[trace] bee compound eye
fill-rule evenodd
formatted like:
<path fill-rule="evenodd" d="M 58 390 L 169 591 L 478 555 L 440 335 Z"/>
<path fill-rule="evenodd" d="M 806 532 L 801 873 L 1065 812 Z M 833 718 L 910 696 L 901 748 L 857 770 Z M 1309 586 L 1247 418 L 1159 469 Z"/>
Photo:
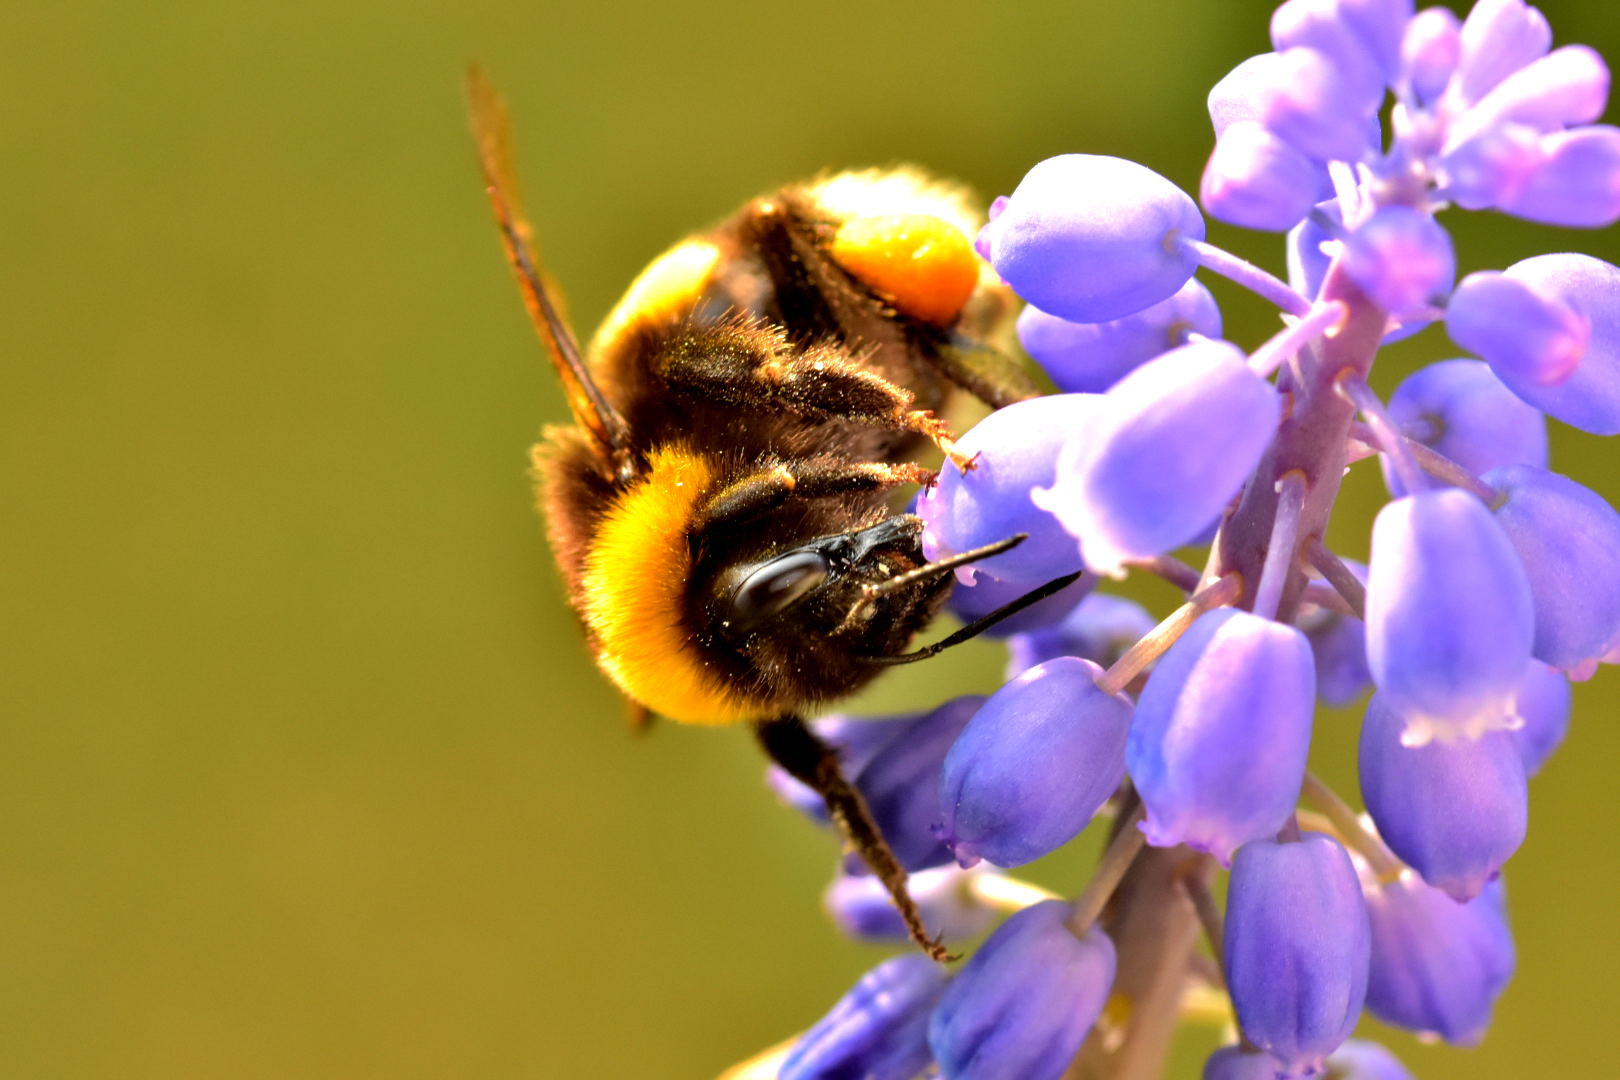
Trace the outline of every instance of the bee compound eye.
<path fill-rule="evenodd" d="M 777 557 L 753 570 L 735 589 L 730 596 L 728 622 L 734 632 L 747 632 L 763 621 L 783 611 L 827 579 L 831 571 L 831 565 L 823 555 L 815 551 L 801 550 Z"/>

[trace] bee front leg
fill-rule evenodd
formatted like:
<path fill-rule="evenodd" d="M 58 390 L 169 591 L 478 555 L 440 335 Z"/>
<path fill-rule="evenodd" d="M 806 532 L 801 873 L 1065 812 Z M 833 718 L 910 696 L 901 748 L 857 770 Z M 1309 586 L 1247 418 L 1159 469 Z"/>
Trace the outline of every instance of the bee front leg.
<path fill-rule="evenodd" d="M 798 716 L 788 715 L 756 725 L 756 734 L 763 748 L 775 763 L 822 796 L 831 818 L 843 838 L 859 855 L 886 888 L 913 941 L 934 960 L 943 963 L 958 959 L 947 951 L 940 937 L 930 936 L 918 908 L 908 891 L 907 875 L 881 832 L 860 792 L 842 773 L 836 749 L 819 739 Z"/>

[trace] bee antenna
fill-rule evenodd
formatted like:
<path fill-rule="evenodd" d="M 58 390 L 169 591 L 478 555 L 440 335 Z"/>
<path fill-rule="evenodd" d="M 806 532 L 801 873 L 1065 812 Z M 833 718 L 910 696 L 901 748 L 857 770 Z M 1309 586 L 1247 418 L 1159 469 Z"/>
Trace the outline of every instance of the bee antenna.
<path fill-rule="evenodd" d="M 928 563 L 874 585 L 863 587 L 863 599 L 869 602 L 904 588 L 916 582 L 1007 551 L 1017 546 L 1027 539 L 1029 534 L 1019 533 L 1005 539 L 957 554 L 948 558 Z"/>
<path fill-rule="evenodd" d="M 918 650 L 898 655 L 859 657 L 863 662 L 880 665 L 896 665 L 910 663 L 931 657 L 946 649 L 966 641 L 1074 583 L 1083 575 L 1084 571 L 1077 571 L 1051 581 L 982 616 L 937 642 Z"/>

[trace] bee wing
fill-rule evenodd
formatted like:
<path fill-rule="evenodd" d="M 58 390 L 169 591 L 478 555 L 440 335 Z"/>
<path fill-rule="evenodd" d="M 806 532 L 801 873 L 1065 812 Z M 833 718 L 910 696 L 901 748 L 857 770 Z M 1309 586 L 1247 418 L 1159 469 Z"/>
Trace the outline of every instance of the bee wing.
<path fill-rule="evenodd" d="M 466 76 L 466 91 L 471 125 L 483 177 L 507 256 L 516 276 L 525 306 L 560 378 L 574 419 L 591 435 L 600 458 L 622 477 L 633 472 L 629 427 L 620 413 L 610 404 L 593 381 L 553 289 L 540 269 L 531 228 L 522 215 L 511 165 L 509 126 L 505 105 L 479 68 L 471 67 Z"/>

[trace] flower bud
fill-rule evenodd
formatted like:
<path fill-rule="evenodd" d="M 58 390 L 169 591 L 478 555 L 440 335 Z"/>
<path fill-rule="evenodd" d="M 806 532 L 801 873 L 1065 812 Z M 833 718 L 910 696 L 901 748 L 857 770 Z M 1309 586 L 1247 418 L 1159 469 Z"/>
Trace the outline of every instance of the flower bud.
<path fill-rule="evenodd" d="M 1314 703 L 1314 667 L 1309 645 L 1300 630 L 1233 608 L 1204 613 L 1162 657 L 1141 695 L 1127 746 L 1127 764 L 1148 813 L 1141 827 L 1149 842 L 1159 847 L 1186 844 L 1229 863 L 1234 849 L 1245 842 L 1275 834 L 1292 815 L 1303 781 Z"/>
<path fill-rule="evenodd" d="M 1410 316 L 1443 301 L 1455 281 L 1455 259 L 1450 237 L 1431 215 L 1404 205 L 1384 206 L 1352 233 L 1346 244 L 1343 268 L 1375 304 L 1397 319 Z"/>
<path fill-rule="evenodd" d="M 1359 698 L 1372 684 L 1366 657 L 1365 625 L 1362 620 L 1327 608 L 1306 611 L 1296 623 L 1305 634 L 1311 646 L 1315 665 L 1317 695 L 1323 703 L 1334 706 L 1343 706 Z M 1346 565 L 1364 582 L 1366 570 L 1361 564 L 1346 560 Z"/>
<path fill-rule="evenodd" d="M 1095 925 L 1079 938 L 1064 923 L 1071 910 L 1066 902 L 1054 900 L 1032 905 L 1010 916 L 966 963 L 948 987 L 929 1024 L 928 1041 L 943 1076 L 953 1080 L 1056 1080 L 1063 1075 L 1107 1000 L 1115 971 L 1115 950 L 1109 938 Z"/>
<path fill-rule="evenodd" d="M 1620 219 L 1620 128 L 1596 125 L 1547 135 L 1539 141 L 1537 163 L 1527 172 L 1522 183 L 1503 196 L 1498 205 L 1503 211 L 1535 222 L 1568 227 L 1596 228 L 1610 226 Z"/>
<path fill-rule="evenodd" d="M 1079 833 L 1124 780 L 1124 749 L 1133 706 L 1125 696 L 1103 692 L 1095 683 L 1103 672 L 1096 664 L 1073 657 L 1059 657 L 1029 669 L 998 690 L 976 713 L 946 755 L 939 790 L 944 821 L 937 832 L 963 867 L 983 859 L 1002 867 L 1020 866 L 1057 849 Z"/>
<path fill-rule="evenodd" d="M 1430 103 L 1441 94 L 1456 68 L 1460 50 L 1460 22 L 1452 12 L 1442 7 L 1431 7 L 1417 13 L 1406 25 L 1401 45 L 1401 62 L 1408 82 L 1420 102 Z"/>
<path fill-rule="evenodd" d="M 1567 305 L 1513 275 L 1479 271 L 1466 277 L 1454 292 L 1446 316 L 1446 330 L 1456 343 L 1486 359 L 1495 373 L 1517 396 L 1543 411 L 1559 415 L 1551 406 L 1566 397 L 1561 390 L 1576 372 L 1587 349 L 1591 333 L 1590 323 Z"/>
<path fill-rule="evenodd" d="M 1413 1074 L 1383 1045 L 1365 1040 L 1353 1039 L 1347 1041 L 1327 1059 L 1329 1074 L 1336 1080 L 1415 1080 Z M 1374 939 L 1376 951 L 1376 929 Z"/>
<path fill-rule="evenodd" d="M 1272 438 L 1280 407 L 1274 388 L 1248 368 L 1240 351 L 1223 342 L 1198 342 L 1170 351 L 1130 373 L 1100 398 L 1102 402 L 1086 432 L 1066 448 L 1053 486 L 1031 493 L 1036 505 L 1053 513 L 1079 543 L 1089 569 L 1108 576 L 1122 576 L 1126 561 L 1162 554 L 1190 540 L 1216 518 L 1255 467 Z"/>
<path fill-rule="evenodd" d="M 1479 100 L 1468 115 L 1468 121 L 1477 124 L 1521 123 L 1549 133 L 1592 122 L 1602 115 L 1609 90 L 1609 72 L 1601 57 L 1588 46 L 1573 45 L 1560 48 L 1534 60 L 1507 76 Z"/>
<path fill-rule="evenodd" d="M 1219 309 L 1210 291 L 1193 277 L 1169 298 L 1130 315 L 1099 323 L 1076 323 L 1053 316 L 1028 304 L 1017 321 L 1018 336 L 1024 348 L 1064 392 L 1101 393 L 1138 366 L 1187 341 L 1189 332 L 1217 339 L 1223 330 Z"/>
<path fill-rule="evenodd" d="M 1308 156 L 1320 160 L 1359 161 L 1372 147 L 1369 124 L 1375 116 L 1381 94 L 1358 86 L 1323 53 L 1315 48 L 1293 47 L 1279 52 L 1280 61 L 1259 93 L 1257 120 Z"/>
<path fill-rule="evenodd" d="M 1391 884 L 1367 886 L 1366 898 L 1372 932 L 1372 951 L 1366 1007 L 1381 1021 L 1419 1032 L 1433 1033 L 1454 1044 L 1473 1045 L 1484 1035 L 1496 999 L 1513 974 L 1515 957 L 1500 881 L 1489 883 L 1477 899 L 1464 905 L 1408 873 Z"/>
<path fill-rule="evenodd" d="M 856 1076 L 869 1080 L 910 1080 L 931 1063 L 926 1037 L 929 1014 L 945 988 L 949 974 L 939 965 L 915 952 L 888 959 L 868 973 L 796 1044 L 777 1074 L 780 1080 L 828 1080 Z"/>
<path fill-rule="evenodd" d="M 1010 680 L 1022 672 L 1043 662 L 1065 656 L 1080 657 L 1106 669 L 1156 625 L 1156 620 L 1137 602 L 1106 593 L 1092 592 L 1061 622 L 1054 626 L 1016 635 L 1008 639 L 1009 659 L 1006 678 Z"/>
<path fill-rule="evenodd" d="M 1547 458 L 1546 424 L 1541 413 L 1511 393 L 1483 362 L 1464 358 L 1435 362 L 1414 372 L 1399 384 L 1386 405 L 1390 418 L 1403 434 L 1427 446 L 1477 476 L 1501 465 L 1522 464 L 1545 466 Z M 1386 483 L 1394 479 L 1386 457 L 1384 461 Z"/>
<path fill-rule="evenodd" d="M 1134 162 L 1107 156 L 1068 154 L 1038 163 L 1022 180 L 999 215 L 981 230 L 978 246 L 1005 282 L 1022 298 L 1051 314 L 1078 322 L 1104 321 L 1127 315 L 1173 295 L 1196 270 L 1196 256 L 1176 241 L 1204 239 L 1204 224 L 1192 199 L 1164 177 Z"/>
<path fill-rule="evenodd" d="M 1599 657 L 1620 640 L 1620 515 L 1600 496 L 1569 478 L 1529 465 L 1513 465 L 1487 472 L 1483 480 L 1500 494 L 1493 514 L 1525 567 L 1535 611 L 1534 655 L 1552 666 L 1567 670 Z"/>
<path fill-rule="evenodd" d="M 928 713 L 908 713 L 882 717 L 866 718 L 835 714 L 813 720 L 809 725 L 817 737 L 837 751 L 840 767 L 846 777 L 853 777 L 889 742 L 901 737 Z M 828 812 L 822 796 L 790 775 L 778 765 L 772 765 L 766 772 L 767 783 L 783 803 L 821 824 L 828 824 Z"/>
<path fill-rule="evenodd" d="M 1202 1080 L 1275 1080 L 1280 1075 L 1286 1075 L 1288 1069 L 1280 1060 L 1263 1051 L 1247 1050 L 1241 1044 L 1217 1049 L 1206 1061 L 1202 1074 Z"/>
<path fill-rule="evenodd" d="M 1031 501 L 1030 490 L 1053 482 L 1061 447 L 1081 436 L 1101 406 L 1099 395 L 1066 394 L 1039 397 L 1009 405 L 986 416 L 957 442 L 958 453 L 977 456 L 973 469 L 965 473 L 949 461 L 942 467 L 937 483 L 918 498 L 917 512 L 925 522 L 923 550 L 933 560 L 1025 533 L 1029 538 L 1012 550 L 975 563 L 972 574 L 985 573 L 1007 582 L 1036 586 L 1081 568 L 1081 558 L 1074 541 L 1050 512 Z"/>
<path fill-rule="evenodd" d="M 1581 430 L 1600 435 L 1620 434 L 1620 268 L 1590 256 L 1568 253 L 1536 256 L 1513 264 L 1502 276 L 1522 286 L 1541 303 L 1541 312 L 1524 313 L 1536 321 L 1521 331 L 1498 321 L 1498 332 L 1508 336 L 1499 343 L 1486 342 L 1474 351 L 1487 361 L 1515 394 L 1549 415 Z M 1549 358 L 1540 366 L 1525 366 L 1518 356 L 1528 349 Z M 1453 315 L 1447 312 L 1448 331 L 1452 329 Z M 1453 307 L 1464 291 L 1460 286 Z"/>
<path fill-rule="evenodd" d="M 977 899 L 970 879 L 991 872 L 984 868 L 965 870 L 949 865 L 918 872 L 909 876 L 907 887 L 931 933 L 951 942 L 975 938 L 986 930 L 997 912 Z M 900 916 L 886 887 L 874 875 L 839 873 L 823 894 L 823 906 L 844 935 L 860 940 L 906 942 L 911 934 Z"/>
<path fill-rule="evenodd" d="M 1207 213 L 1219 220 L 1249 228 L 1278 232 L 1287 230 L 1303 219 L 1321 196 L 1321 166 L 1294 145 L 1258 122 L 1246 121 L 1231 124 L 1220 137 L 1201 177 L 1199 199 Z"/>
<path fill-rule="evenodd" d="M 1460 56 L 1456 84 L 1457 95 L 1465 103 L 1476 102 L 1508 75 L 1547 53 L 1552 37 L 1550 27 L 1540 11 L 1521 0 L 1477 0 L 1465 19 L 1460 32 Z"/>
<path fill-rule="evenodd" d="M 1409 742 L 1421 742 L 1434 737 L 1469 737 L 1490 729 L 1512 726 L 1513 703 L 1534 632 L 1534 613 L 1524 567 L 1501 528 L 1475 496 L 1458 488 L 1423 492 L 1392 501 L 1381 510 L 1374 523 L 1366 602 L 1368 663 L 1384 701 L 1407 717 Z"/>
<path fill-rule="evenodd" d="M 1359 780 L 1367 810 L 1390 849 L 1419 873 L 1425 881 L 1462 902 L 1473 898 L 1520 846 L 1526 833 L 1528 796 L 1524 764 L 1515 740 L 1507 730 L 1487 731 L 1475 737 L 1406 745 L 1401 737 L 1407 721 L 1378 694 L 1373 695 L 1367 707 L 1359 744 Z"/>
<path fill-rule="evenodd" d="M 1572 695 L 1570 681 L 1562 672 L 1538 660 L 1530 660 L 1519 691 L 1516 709 L 1522 725 L 1510 732 L 1520 752 L 1527 776 L 1534 776 L 1562 742 L 1568 729 Z"/>
<path fill-rule="evenodd" d="M 1232 1000 L 1242 1032 L 1253 1044 L 1278 1058 L 1292 1075 L 1308 1075 L 1346 1039 L 1357 1023 L 1367 989 L 1371 941 L 1367 910 L 1355 870 L 1346 852 L 1333 838 L 1309 832 L 1295 842 L 1251 841 L 1236 852 L 1229 886 L 1223 955 Z"/>
<path fill-rule="evenodd" d="M 946 753 L 986 699 L 976 694 L 955 698 L 918 720 L 902 738 L 886 743 L 852 779 L 901 865 L 910 873 L 951 862 L 951 852 L 935 838 L 934 827 L 940 819 L 938 778 Z M 858 870 L 864 865 L 852 855 L 848 865 Z"/>

